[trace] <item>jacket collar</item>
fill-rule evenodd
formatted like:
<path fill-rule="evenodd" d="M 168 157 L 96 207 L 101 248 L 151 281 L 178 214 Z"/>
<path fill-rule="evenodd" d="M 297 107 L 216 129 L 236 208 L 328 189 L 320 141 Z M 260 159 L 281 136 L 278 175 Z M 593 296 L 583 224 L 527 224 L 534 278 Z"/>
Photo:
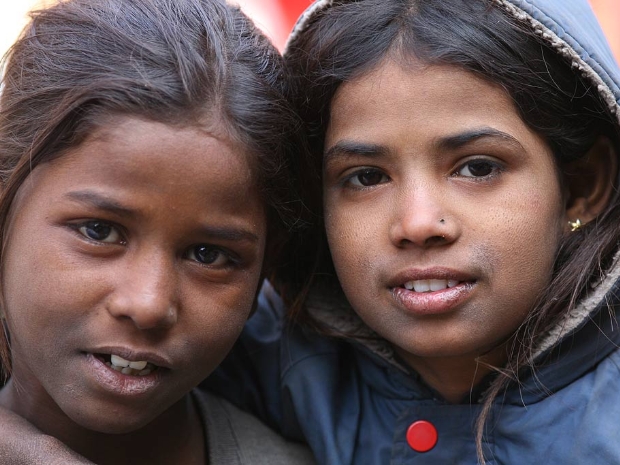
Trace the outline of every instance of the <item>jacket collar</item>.
<path fill-rule="evenodd" d="M 517 405 L 528 405 L 539 401 L 568 385 L 596 367 L 601 361 L 620 346 L 620 332 L 618 328 L 620 318 L 620 282 L 617 282 L 602 298 L 598 298 L 603 290 L 600 286 L 561 324 L 551 329 L 534 351 L 533 368 L 521 374 L 502 396 L 505 403 Z M 311 316 L 334 334 L 339 334 L 367 356 L 375 361 L 371 363 L 385 367 L 392 373 L 390 381 L 419 392 L 424 392 L 433 397 L 431 389 L 423 385 L 417 374 L 399 360 L 390 344 L 367 326 L 352 309 L 340 291 L 332 288 L 315 287 L 308 300 L 308 309 Z M 475 401 L 481 400 L 484 389 L 483 385 L 472 397 Z M 383 388 L 393 389 L 393 387 L 377 386 Z"/>

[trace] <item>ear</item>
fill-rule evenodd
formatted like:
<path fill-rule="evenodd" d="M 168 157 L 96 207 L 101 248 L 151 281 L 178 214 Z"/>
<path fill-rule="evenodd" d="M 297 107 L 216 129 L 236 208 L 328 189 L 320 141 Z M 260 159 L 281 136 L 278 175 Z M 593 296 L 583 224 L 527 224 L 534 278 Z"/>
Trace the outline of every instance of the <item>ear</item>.
<path fill-rule="evenodd" d="M 600 135 L 584 157 L 567 165 L 564 170 L 567 192 L 566 215 L 567 223 L 579 219 L 583 225 L 596 218 L 607 206 L 614 190 L 618 173 L 618 163 L 616 150 L 609 138 Z"/>

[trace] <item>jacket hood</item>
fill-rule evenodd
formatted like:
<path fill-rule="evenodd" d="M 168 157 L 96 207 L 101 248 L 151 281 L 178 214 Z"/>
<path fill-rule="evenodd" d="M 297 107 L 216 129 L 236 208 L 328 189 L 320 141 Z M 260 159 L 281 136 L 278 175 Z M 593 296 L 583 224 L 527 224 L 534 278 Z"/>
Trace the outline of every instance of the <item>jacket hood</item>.
<path fill-rule="evenodd" d="M 576 73 L 580 73 L 597 91 L 618 123 L 620 119 L 620 71 L 596 18 L 587 0 L 489 0 L 511 16 L 530 25 L 533 31 L 554 50 L 569 62 Z M 620 336 L 616 322 L 620 300 L 615 296 L 620 293 L 620 254 L 617 250 L 612 264 L 604 278 L 593 286 L 590 293 L 578 303 L 560 324 L 549 329 L 539 340 L 532 353 L 532 360 L 555 359 L 553 364 L 546 363 L 545 368 L 532 377 L 531 383 L 553 390 L 561 387 L 591 368 L 620 344 Z M 315 319 L 340 333 L 354 334 L 359 343 L 386 362 L 405 370 L 394 357 L 391 347 L 362 322 L 352 310 L 340 292 L 336 290 L 320 288 L 312 291 L 308 300 L 308 309 Z M 296 41 L 316 15 L 336 4 L 360 0 L 316 0 L 300 17 L 289 38 L 285 51 L 295 46 Z"/>

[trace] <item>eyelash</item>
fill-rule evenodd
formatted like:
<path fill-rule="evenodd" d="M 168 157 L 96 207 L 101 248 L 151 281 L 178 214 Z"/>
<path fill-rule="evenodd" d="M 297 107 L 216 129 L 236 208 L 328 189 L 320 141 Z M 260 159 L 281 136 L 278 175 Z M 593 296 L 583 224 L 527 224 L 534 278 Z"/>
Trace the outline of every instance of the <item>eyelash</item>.
<path fill-rule="evenodd" d="M 342 181 L 342 185 L 349 188 L 354 189 L 360 190 L 369 189 L 381 184 L 388 182 L 390 178 L 378 168 L 365 167 L 347 175 Z M 369 185 L 365 186 L 361 184 L 359 185 L 354 184 L 353 181 L 358 177 L 366 174 L 378 175 L 382 178 L 374 184 Z"/>
<path fill-rule="evenodd" d="M 460 165 L 452 174 L 453 177 L 459 177 L 470 178 L 476 182 L 480 182 L 494 178 L 502 172 L 504 168 L 500 163 L 486 158 L 471 159 Z M 379 169 L 375 168 L 366 167 L 349 174 L 343 179 L 342 184 L 346 187 L 353 189 L 362 190 L 369 189 L 389 181 L 389 177 Z M 483 164 L 490 168 L 490 173 L 477 176 L 470 172 L 474 164 Z M 364 185 L 359 181 L 359 177 L 365 174 L 368 175 L 380 176 L 379 180 L 372 184 Z M 460 173 L 467 168 L 472 176 L 467 176 Z M 357 184 L 354 182 L 357 177 Z"/>
<path fill-rule="evenodd" d="M 86 240 L 95 244 L 108 244 L 125 245 L 127 242 L 125 235 L 119 226 L 107 221 L 92 219 L 71 225 L 72 228 Z M 110 229 L 109 233 L 113 233 L 118 235 L 119 239 L 111 242 L 106 242 L 107 236 L 103 239 L 99 239 L 92 237 L 87 234 L 88 229 L 96 232 L 95 229 L 102 226 Z"/>
<path fill-rule="evenodd" d="M 453 172 L 452 177 L 459 177 L 469 178 L 476 182 L 481 182 L 487 180 L 492 179 L 500 174 L 504 171 L 504 166 L 498 162 L 487 158 L 476 158 L 468 160 L 462 164 Z M 491 169 L 491 173 L 475 176 L 471 171 L 472 165 L 477 164 L 475 163 L 487 165 Z M 465 168 L 469 169 L 471 176 L 467 176 L 460 174 Z"/>
<path fill-rule="evenodd" d="M 183 256 L 189 260 L 193 261 L 204 267 L 211 268 L 221 268 L 219 269 L 235 267 L 239 265 L 240 259 L 233 253 L 224 248 L 207 244 L 197 244 L 188 248 L 187 252 Z M 216 252 L 218 259 L 222 257 L 225 259 L 225 263 L 219 265 L 215 265 L 212 263 L 208 263 L 202 262 L 194 258 L 190 258 L 190 255 L 200 247 L 206 248 L 211 252 Z"/>
<path fill-rule="evenodd" d="M 124 234 L 119 226 L 107 221 L 93 219 L 71 225 L 71 227 L 87 241 L 97 245 L 119 245 L 123 246 L 127 244 Z M 240 259 L 233 253 L 224 248 L 208 244 L 196 244 L 189 247 L 183 255 L 183 257 L 196 263 L 201 266 L 211 268 L 227 268 L 236 266 L 240 263 Z M 109 234 L 116 234 L 120 238 L 111 242 L 105 242 L 109 235 L 102 239 L 90 237 L 87 233 L 90 228 L 91 231 L 102 226 L 109 229 Z M 218 254 L 212 263 L 207 263 L 196 258 L 191 258 L 191 256 L 196 254 L 198 248 L 207 249 L 208 252 L 215 252 Z M 217 265 L 212 264 L 221 258 L 225 258 L 225 263 Z"/>

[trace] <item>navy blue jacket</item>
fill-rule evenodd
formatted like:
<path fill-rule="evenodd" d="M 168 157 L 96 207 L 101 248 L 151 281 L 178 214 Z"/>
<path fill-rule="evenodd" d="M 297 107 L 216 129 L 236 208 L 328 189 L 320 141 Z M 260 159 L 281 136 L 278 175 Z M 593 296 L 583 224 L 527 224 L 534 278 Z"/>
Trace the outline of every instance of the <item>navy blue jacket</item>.
<path fill-rule="evenodd" d="M 366 465 L 389 464 L 478 464 L 474 436 L 474 424 L 480 412 L 479 392 L 472 392 L 472 402 L 459 405 L 447 404 L 418 378 L 417 374 L 393 363 L 377 349 L 358 342 L 330 340 L 298 328 L 290 328 L 283 323 L 283 305 L 269 285 L 261 292 L 259 309 L 246 326 L 239 342 L 229 358 L 208 381 L 208 386 L 256 413 L 288 436 L 308 440 L 319 463 L 327 465 L 353 464 Z M 485 436 L 485 457 L 488 464 L 620 464 L 620 333 L 616 317 L 606 310 L 594 313 L 586 322 L 543 355 L 546 361 L 533 375 L 520 377 L 521 385 L 513 387 L 494 404 Z M 410 425 L 419 420 L 431 422 L 438 432 L 437 446 L 425 453 L 416 452 L 407 444 L 406 433 Z M 612 308 L 620 312 L 620 303 L 613 289 L 610 294 Z"/>

